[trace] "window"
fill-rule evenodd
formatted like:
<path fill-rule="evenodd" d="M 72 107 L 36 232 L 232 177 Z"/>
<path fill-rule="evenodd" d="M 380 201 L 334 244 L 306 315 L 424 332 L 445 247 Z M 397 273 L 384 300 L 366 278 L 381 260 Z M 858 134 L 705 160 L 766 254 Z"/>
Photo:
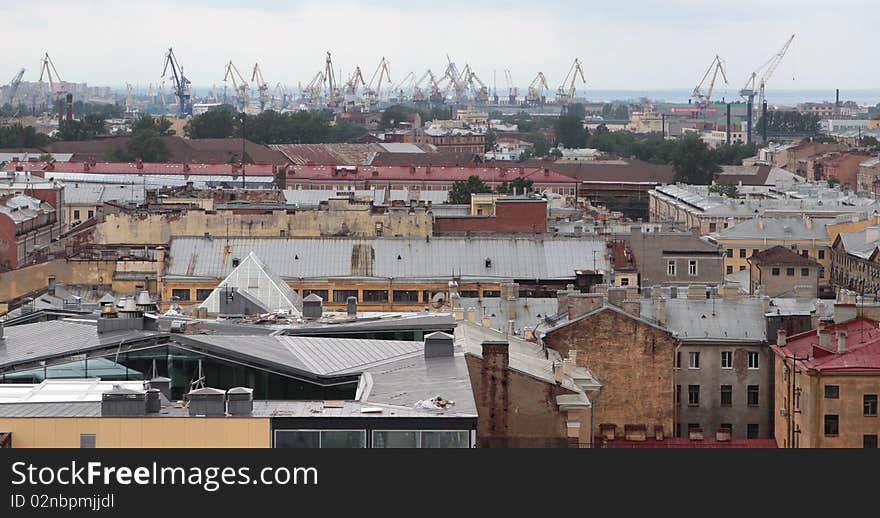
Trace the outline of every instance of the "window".
<path fill-rule="evenodd" d="M 460 293 L 460 297 L 463 298 L 479 298 L 479 291 L 475 290 L 461 290 Z"/>
<path fill-rule="evenodd" d="M 746 267 L 742 265 L 740 266 L 739 267 L 739 271 L 743 271 L 747 268 Z"/>
<path fill-rule="evenodd" d="M 366 430 L 275 430 L 275 448 L 366 448 Z"/>
<path fill-rule="evenodd" d="M 774 276 L 779 276 L 780 274 L 780 269 L 777 267 L 773 267 L 771 271 L 771 274 Z"/>
<path fill-rule="evenodd" d="M 754 370 L 759 369 L 759 352 L 748 352 L 748 368 Z"/>
<path fill-rule="evenodd" d="M 394 290 L 393 293 L 394 302 L 410 302 L 412 303 L 419 302 L 419 295 L 418 291 L 414 290 Z"/>
<path fill-rule="evenodd" d="M 791 267 L 790 267 L 786 269 L 786 275 L 789 276 L 794 276 L 795 272 L 795 268 Z"/>
<path fill-rule="evenodd" d="M 470 448 L 470 433 L 466 431 L 438 431 L 399 430 L 395 431 L 373 431 L 373 448 Z"/>
<path fill-rule="evenodd" d="M 808 250 L 802 250 L 801 252 L 801 256 L 804 257 L 808 257 Z"/>
<path fill-rule="evenodd" d="M 867 434 L 863 436 L 863 448 L 871 448 L 875 449 L 878 448 L 878 434 Z"/>
<path fill-rule="evenodd" d="M 746 249 L 739 249 L 739 257 L 741 258 L 745 258 L 746 256 Z"/>
<path fill-rule="evenodd" d="M 820 266 L 818 271 L 818 275 L 820 278 L 824 278 L 825 276 L 825 268 Z"/>
<path fill-rule="evenodd" d="M 676 385 L 675 402 L 676 406 L 680 406 L 681 402 L 681 385 Z"/>
<path fill-rule="evenodd" d="M 677 351 L 676 354 L 675 367 L 677 368 L 681 368 L 681 351 Z"/>
<path fill-rule="evenodd" d="M 824 399 L 839 399 L 839 386 L 835 385 L 826 385 L 824 388 Z"/>
<path fill-rule="evenodd" d="M 864 416 L 869 417 L 876 417 L 878 414 L 878 398 L 877 394 L 865 394 L 863 400 Z"/>
<path fill-rule="evenodd" d="M 669 260 L 667 263 L 667 275 L 670 276 L 676 276 L 676 261 L 674 260 Z"/>
<path fill-rule="evenodd" d="M 688 423 L 688 432 L 689 436 L 692 431 L 700 430 L 701 428 L 700 423 Z"/>
<path fill-rule="evenodd" d="M 501 296 L 500 291 L 496 290 L 484 290 L 483 293 L 482 297 L 485 298 L 497 298 Z M 629 280 L 625 278 L 624 280 Z"/>
<path fill-rule="evenodd" d="M 824 434 L 831 437 L 838 436 L 839 432 L 839 415 L 827 414 L 824 417 Z"/>
<path fill-rule="evenodd" d="M 720 406 L 725 407 L 732 407 L 732 385 L 720 385 Z"/>
<path fill-rule="evenodd" d="M 709 223 L 709 232 L 711 233 L 716 232 L 717 228 L 717 224 L 715 223 Z"/>
<path fill-rule="evenodd" d="M 747 425 L 747 439 L 754 439 L 758 438 L 759 434 L 759 424 L 751 423 Z"/>
<path fill-rule="evenodd" d="M 801 268 L 801 276 L 804 277 L 810 276 L 809 275 L 809 268 Z"/>
<path fill-rule="evenodd" d="M 87 213 L 88 218 L 90 218 L 94 217 L 94 210 L 88 210 Z"/>
<path fill-rule="evenodd" d="M 698 274 L 697 261 L 695 260 L 690 260 L 688 263 L 688 272 L 690 276 L 695 276 Z"/>
<path fill-rule="evenodd" d="M 752 255 L 755 255 L 759 253 L 759 250 L 757 249 L 752 249 Z"/>
<path fill-rule="evenodd" d="M 80 434 L 80 448 L 96 448 L 96 434 Z"/>
<path fill-rule="evenodd" d="M 688 385 L 688 406 L 699 406 L 700 400 L 700 385 Z"/>
<path fill-rule="evenodd" d="M 726 249 L 726 256 L 732 258 L 733 256 L 733 249 Z"/>
<path fill-rule="evenodd" d="M 79 220 L 80 218 L 80 211 L 78 210 L 74 210 L 73 212 L 73 216 L 74 220 Z"/>
<path fill-rule="evenodd" d="M 733 355 L 732 351 L 721 351 L 721 369 L 732 369 L 732 361 Z"/>
<path fill-rule="evenodd" d="M 358 290 L 333 290 L 333 303 L 347 303 L 347 297 L 355 297 L 357 300 L 358 294 Z"/>
<path fill-rule="evenodd" d="M 388 302 L 388 290 L 363 290 L 363 302 Z"/>
<path fill-rule="evenodd" d="M 206 300 L 213 290 L 211 289 L 197 289 L 196 292 L 196 300 L 201 301 L 202 301 Z"/>
<path fill-rule="evenodd" d="M 623 286 L 628 286 L 629 284 L 629 278 L 627 277 L 622 277 L 620 280 L 620 285 Z"/>
<path fill-rule="evenodd" d="M 721 423 L 719 427 L 719 428 L 728 430 L 728 432 L 732 434 L 733 431 L 731 423 Z"/>
<path fill-rule="evenodd" d="M 729 265 L 727 266 L 726 267 L 726 273 L 728 274 L 732 274 L 733 272 L 733 266 Z"/>
<path fill-rule="evenodd" d="M 759 385 L 749 385 L 747 388 L 747 402 L 748 406 L 759 406 Z"/>
<path fill-rule="evenodd" d="M 700 369 L 699 359 L 700 361 L 700 352 L 688 352 L 689 362 L 689 369 Z"/>
<path fill-rule="evenodd" d="M 825 259 L 825 251 L 823 250 L 819 250 L 818 253 L 818 259 L 822 260 Z"/>
<path fill-rule="evenodd" d="M 180 301 L 190 301 L 191 291 L 190 289 L 172 289 L 172 298 L 176 298 Z"/>

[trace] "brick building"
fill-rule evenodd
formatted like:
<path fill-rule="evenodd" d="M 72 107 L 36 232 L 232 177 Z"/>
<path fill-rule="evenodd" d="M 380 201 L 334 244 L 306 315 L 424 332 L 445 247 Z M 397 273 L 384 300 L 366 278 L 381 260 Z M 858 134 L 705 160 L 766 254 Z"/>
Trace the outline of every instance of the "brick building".
<path fill-rule="evenodd" d="M 627 288 L 612 288 L 608 291 L 609 299 L 627 308 L 628 312 L 608 302 L 600 295 L 560 294 L 560 311 L 554 323 L 536 331 L 544 346 L 556 352 L 576 351 L 576 365 L 588 368 L 602 383 L 601 395 L 593 404 L 594 432 L 605 438 L 623 438 L 634 433 L 668 437 L 674 434 L 675 340 L 671 332 L 640 317 L 639 301 L 626 298 Z"/>
<path fill-rule="evenodd" d="M 58 210 L 45 201 L 26 195 L 19 194 L 0 198 L 0 269 L 16 269 L 33 261 L 41 252 L 45 252 L 61 234 L 62 228 Z"/>
<path fill-rule="evenodd" d="M 547 233 L 547 203 L 545 199 L 540 199 L 493 197 L 491 206 L 490 214 L 473 214 L 465 216 L 435 216 L 433 231 L 435 235 L 451 235 L 477 233 Z"/>
<path fill-rule="evenodd" d="M 845 233 L 840 233 L 834 241 L 831 247 L 831 281 L 833 285 L 841 287 L 864 294 L 869 293 L 880 293 L 880 226 L 870 226 L 859 232 Z"/>

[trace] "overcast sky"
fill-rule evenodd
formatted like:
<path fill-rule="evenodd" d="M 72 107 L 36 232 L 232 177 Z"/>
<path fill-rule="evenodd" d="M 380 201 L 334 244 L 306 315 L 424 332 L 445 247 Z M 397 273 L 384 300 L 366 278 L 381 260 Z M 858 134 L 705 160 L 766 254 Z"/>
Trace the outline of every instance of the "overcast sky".
<path fill-rule="evenodd" d="M 876 30 L 880 16 L 876 0 L 744 0 L 720 2 L 710 0 L 514 1 L 313 1 L 151 0 L 138 2 L 99 0 L 0 0 L 4 52 L 0 52 L 0 83 L 5 83 L 23 66 L 26 80 L 38 79 L 40 56 L 48 51 L 63 80 L 114 85 L 130 82 L 143 87 L 160 79 L 165 51 L 171 46 L 195 86 L 222 85 L 225 64 L 231 59 L 248 79 L 257 60 L 269 84 L 307 82 L 323 65 L 325 51 L 331 51 L 336 69 L 348 74 L 359 64 L 368 82 L 382 55 L 389 59 L 394 83 L 413 71 L 419 77 L 428 68 L 442 74 L 448 54 L 461 67 L 468 62 L 491 89 L 494 72 L 500 91 L 504 86 L 504 69 L 509 68 L 518 85 L 525 86 L 541 70 L 554 90 L 561 82 L 576 55 L 583 62 L 588 89 L 630 89 L 694 88 L 717 52 L 725 61 L 732 92 L 742 87 L 751 71 L 769 59 L 792 33 L 797 33 L 792 47 L 768 86 L 787 89 L 880 88 Z"/>

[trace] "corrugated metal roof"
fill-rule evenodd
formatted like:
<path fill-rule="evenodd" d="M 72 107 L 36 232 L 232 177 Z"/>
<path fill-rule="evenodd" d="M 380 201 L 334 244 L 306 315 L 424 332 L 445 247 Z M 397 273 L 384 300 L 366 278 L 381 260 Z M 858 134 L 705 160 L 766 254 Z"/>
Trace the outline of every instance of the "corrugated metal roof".
<path fill-rule="evenodd" d="M 761 342 L 766 340 L 766 327 L 760 299 L 689 299 L 677 298 L 666 300 L 666 327 L 678 338 L 688 340 L 734 340 L 752 342 Z M 656 302 L 651 299 L 641 299 L 641 317 L 656 320 Z"/>
<path fill-rule="evenodd" d="M 520 279 L 573 279 L 577 270 L 608 270 L 605 242 L 601 239 L 482 238 L 370 238 L 362 239 L 340 238 L 243 238 L 213 239 L 201 237 L 174 237 L 172 242 L 167 276 L 223 278 L 233 270 L 232 258 L 243 258 L 253 251 L 273 270 L 284 278 L 367 277 L 402 279 L 449 278 L 454 275 L 466 278 Z"/>
<path fill-rule="evenodd" d="M 64 319 L 6 327 L 5 332 L 5 346 L 0 347 L 0 368 L 61 356 L 84 352 L 88 350 L 105 347 L 126 341 L 165 335 L 152 331 L 130 330 L 98 334 L 96 322 L 72 321 Z"/>

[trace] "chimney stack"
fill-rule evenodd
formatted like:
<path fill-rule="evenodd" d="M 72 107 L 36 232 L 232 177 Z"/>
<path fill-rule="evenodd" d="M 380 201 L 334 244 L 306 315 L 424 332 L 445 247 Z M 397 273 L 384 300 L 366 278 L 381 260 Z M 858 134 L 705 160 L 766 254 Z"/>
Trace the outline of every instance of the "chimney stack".
<path fill-rule="evenodd" d="M 357 318 L 357 298 L 352 296 L 347 298 L 347 316 L 351 318 Z"/>
<path fill-rule="evenodd" d="M 841 329 L 836 331 L 837 341 L 837 353 L 842 354 L 846 352 L 847 341 L 847 337 L 848 333 L 846 329 Z"/>
<path fill-rule="evenodd" d="M 819 338 L 819 345 L 824 348 L 830 348 L 831 344 L 831 334 L 827 328 L 827 323 L 821 320 L 817 328 L 817 334 Z"/>
<path fill-rule="evenodd" d="M 784 347 L 787 343 L 787 332 L 783 329 L 779 329 L 777 332 L 777 346 Z"/>
<path fill-rule="evenodd" d="M 665 298 L 657 298 L 656 301 L 656 318 L 658 322 L 661 326 L 665 326 L 667 322 L 666 307 L 667 302 Z"/>
<path fill-rule="evenodd" d="M 563 366 L 562 362 L 553 362 L 553 368 L 554 378 L 557 384 L 561 384 L 564 378 Z"/>

